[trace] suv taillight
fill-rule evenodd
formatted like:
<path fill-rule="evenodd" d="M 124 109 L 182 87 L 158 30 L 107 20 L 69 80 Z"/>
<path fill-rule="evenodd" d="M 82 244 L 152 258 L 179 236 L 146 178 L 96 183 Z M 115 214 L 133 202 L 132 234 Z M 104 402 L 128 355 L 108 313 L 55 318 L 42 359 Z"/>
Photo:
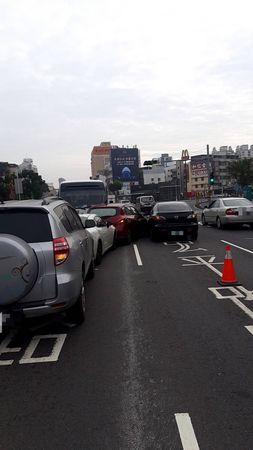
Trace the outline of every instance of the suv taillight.
<path fill-rule="evenodd" d="M 226 215 L 234 215 L 238 216 L 238 210 L 231 208 L 230 208 L 226 210 Z"/>
<path fill-rule="evenodd" d="M 58 265 L 64 262 L 65 262 L 68 257 L 69 253 L 69 246 L 67 241 L 65 237 L 61 237 L 59 238 L 55 238 L 53 241 L 54 257 L 55 261 L 55 265 Z"/>

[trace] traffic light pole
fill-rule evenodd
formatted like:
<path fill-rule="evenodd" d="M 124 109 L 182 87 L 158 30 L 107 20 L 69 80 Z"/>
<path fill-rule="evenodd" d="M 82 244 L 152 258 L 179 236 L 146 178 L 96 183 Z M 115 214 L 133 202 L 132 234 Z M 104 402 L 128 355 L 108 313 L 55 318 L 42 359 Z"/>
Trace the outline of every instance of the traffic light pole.
<path fill-rule="evenodd" d="M 207 163 L 208 179 L 208 191 L 210 191 L 210 160 L 209 145 L 207 145 Z"/>

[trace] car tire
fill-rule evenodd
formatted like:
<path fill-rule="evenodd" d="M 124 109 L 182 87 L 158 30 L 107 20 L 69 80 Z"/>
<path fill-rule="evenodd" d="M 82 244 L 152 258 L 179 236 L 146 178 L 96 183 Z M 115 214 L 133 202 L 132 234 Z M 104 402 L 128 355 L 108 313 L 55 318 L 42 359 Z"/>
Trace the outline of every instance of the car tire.
<path fill-rule="evenodd" d="M 100 265 L 102 260 L 102 252 L 103 254 L 102 247 L 102 243 L 100 240 L 98 243 L 96 256 L 95 263 L 96 265 Z"/>
<path fill-rule="evenodd" d="M 114 234 L 113 243 L 111 248 L 112 250 L 116 249 L 117 245 L 117 238 L 116 231 Z"/>
<path fill-rule="evenodd" d="M 198 231 L 196 231 L 192 233 L 191 236 L 190 235 L 192 241 L 196 241 L 198 238 Z"/>
<path fill-rule="evenodd" d="M 95 275 L 95 265 L 93 257 L 92 259 L 87 273 L 87 277 L 85 277 L 89 280 L 93 279 Z"/>
<path fill-rule="evenodd" d="M 127 239 L 126 237 L 125 242 L 128 246 L 132 241 L 132 234 L 130 230 L 128 230 Z"/>
<path fill-rule="evenodd" d="M 157 235 L 152 228 L 151 228 L 149 232 L 149 236 L 152 242 L 153 240 L 153 242 L 157 241 Z"/>
<path fill-rule="evenodd" d="M 204 214 L 202 214 L 202 224 L 203 226 L 207 226 L 209 224 L 207 222 Z"/>
<path fill-rule="evenodd" d="M 219 230 L 223 228 L 223 225 L 222 225 L 220 217 L 218 216 L 216 220 L 216 225 Z"/>
<path fill-rule="evenodd" d="M 81 325 L 85 320 L 86 306 L 86 300 L 85 289 L 84 274 L 82 274 L 82 280 L 80 292 L 79 296 L 77 300 L 74 305 L 69 308 L 66 312 L 66 316 L 68 321 L 77 325 Z"/>

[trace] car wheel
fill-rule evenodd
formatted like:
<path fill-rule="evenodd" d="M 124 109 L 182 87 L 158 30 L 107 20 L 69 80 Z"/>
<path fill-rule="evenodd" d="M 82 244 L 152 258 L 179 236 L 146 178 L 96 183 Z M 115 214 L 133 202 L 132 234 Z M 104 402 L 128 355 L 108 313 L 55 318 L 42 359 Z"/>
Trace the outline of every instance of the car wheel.
<path fill-rule="evenodd" d="M 209 224 L 207 222 L 204 214 L 202 214 L 202 225 L 205 226 Z"/>
<path fill-rule="evenodd" d="M 96 265 L 100 265 L 102 260 L 102 242 L 100 241 L 99 240 L 98 244 L 96 257 L 95 262 Z"/>
<path fill-rule="evenodd" d="M 194 241 L 198 239 L 198 231 L 196 231 L 192 233 L 191 236 L 191 240 Z"/>
<path fill-rule="evenodd" d="M 157 235 L 152 228 L 149 230 L 149 236 L 152 242 L 153 240 L 153 242 L 157 241 Z"/>
<path fill-rule="evenodd" d="M 216 225 L 218 229 L 222 229 L 223 227 L 223 225 L 222 225 L 220 217 L 217 217 L 216 221 Z"/>
<path fill-rule="evenodd" d="M 86 304 L 85 285 L 84 280 L 84 273 L 82 276 L 82 280 L 80 293 L 78 298 L 75 304 L 66 311 L 66 316 L 68 321 L 77 325 L 81 325 L 85 320 Z"/>
<path fill-rule="evenodd" d="M 88 271 L 87 275 L 87 279 L 89 279 L 89 280 L 94 278 L 95 274 L 95 268 L 94 259 L 92 258 Z"/>
<path fill-rule="evenodd" d="M 125 241 L 125 242 L 127 245 L 131 243 L 132 239 L 132 235 L 130 230 L 128 230 L 127 237 Z"/>
<path fill-rule="evenodd" d="M 117 245 L 117 238 L 116 231 L 114 234 L 112 247 L 111 248 L 112 250 L 116 249 Z"/>

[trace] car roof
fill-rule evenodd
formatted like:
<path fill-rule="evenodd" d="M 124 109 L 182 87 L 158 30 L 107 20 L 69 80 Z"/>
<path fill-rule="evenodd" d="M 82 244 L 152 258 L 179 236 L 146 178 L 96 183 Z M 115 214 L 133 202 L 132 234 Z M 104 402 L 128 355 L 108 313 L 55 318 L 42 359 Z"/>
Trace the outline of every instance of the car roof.
<path fill-rule="evenodd" d="M 53 209 L 57 206 L 64 203 L 68 203 L 67 202 L 59 198 L 53 198 L 48 197 L 43 199 L 37 200 L 31 199 L 33 200 L 15 200 L 5 201 L 4 203 L 0 204 L 0 209 L 25 208 L 38 209 L 43 209 L 47 211 Z"/>
<path fill-rule="evenodd" d="M 158 202 L 157 201 L 156 206 L 159 205 L 166 205 L 177 204 L 190 206 L 184 201 L 165 201 L 163 202 Z"/>
<path fill-rule="evenodd" d="M 123 205 L 124 204 L 116 203 L 111 203 L 107 205 L 94 205 L 89 208 L 89 209 L 93 210 L 91 209 L 99 209 L 106 208 L 104 209 L 109 208 L 120 207 L 120 209 Z"/>

